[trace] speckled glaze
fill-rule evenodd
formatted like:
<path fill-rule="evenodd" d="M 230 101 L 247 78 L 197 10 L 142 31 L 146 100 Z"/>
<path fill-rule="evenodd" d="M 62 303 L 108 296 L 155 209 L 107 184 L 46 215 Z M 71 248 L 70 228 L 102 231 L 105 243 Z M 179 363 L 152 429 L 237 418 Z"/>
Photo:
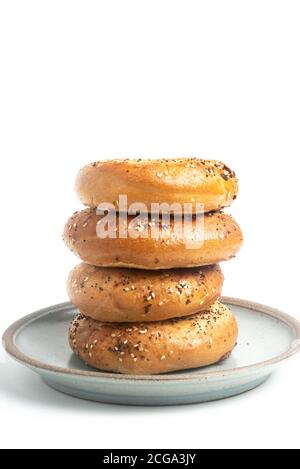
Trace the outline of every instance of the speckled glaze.
<path fill-rule="evenodd" d="M 53 306 L 24 317 L 10 326 L 3 335 L 3 344 L 8 354 L 40 375 L 44 381 L 57 390 L 81 398 L 110 403 L 134 405 L 168 405 L 196 403 L 220 399 L 239 394 L 254 388 L 265 381 L 279 363 L 300 350 L 300 323 L 286 314 L 272 308 L 247 301 L 224 297 L 221 301 L 230 307 L 238 320 L 240 333 L 238 343 L 231 357 L 223 362 L 212 366 L 181 372 L 150 376 L 121 375 L 96 371 L 88 367 L 73 355 L 68 344 L 68 329 L 71 319 L 78 311 L 69 303 Z"/>

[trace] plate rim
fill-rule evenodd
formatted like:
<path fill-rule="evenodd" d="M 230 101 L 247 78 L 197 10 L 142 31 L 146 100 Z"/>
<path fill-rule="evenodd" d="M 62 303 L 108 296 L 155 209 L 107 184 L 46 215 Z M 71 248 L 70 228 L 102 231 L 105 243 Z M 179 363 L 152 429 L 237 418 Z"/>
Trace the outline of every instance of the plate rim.
<path fill-rule="evenodd" d="M 11 324 L 5 331 L 2 337 L 2 342 L 5 350 L 11 357 L 24 364 L 33 368 L 45 370 L 56 373 L 86 377 L 103 378 L 119 381 L 146 381 L 150 382 L 165 381 L 176 381 L 214 378 L 237 374 L 243 371 L 254 370 L 274 365 L 290 357 L 300 351 L 300 322 L 295 318 L 275 308 L 251 301 L 232 297 L 223 296 L 219 299 L 226 304 L 254 310 L 266 315 L 270 316 L 286 324 L 293 332 L 295 337 L 288 350 L 270 359 L 252 364 L 239 367 L 234 367 L 227 370 L 209 371 L 198 373 L 188 376 L 180 372 L 175 375 L 168 374 L 150 375 L 119 374 L 110 372 L 83 370 L 79 370 L 72 368 L 68 368 L 51 365 L 49 363 L 38 360 L 23 353 L 16 345 L 15 339 L 20 332 L 29 324 L 39 318 L 54 311 L 59 312 L 74 308 L 71 302 L 65 302 L 54 305 L 38 310 L 19 319 Z"/>

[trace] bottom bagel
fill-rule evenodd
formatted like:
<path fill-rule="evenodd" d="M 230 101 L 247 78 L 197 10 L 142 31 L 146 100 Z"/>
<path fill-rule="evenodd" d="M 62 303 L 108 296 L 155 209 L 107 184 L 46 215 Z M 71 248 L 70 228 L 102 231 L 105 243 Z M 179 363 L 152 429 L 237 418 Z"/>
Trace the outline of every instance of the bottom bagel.
<path fill-rule="evenodd" d="M 156 374 L 191 368 L 201 367 L 215 363 L 229 356 L 236 343 L 238 330 L 235 318 L 229 309 L 217 301 L 208 311 L 199 313 L 183 318 L 171 319 L 157 322 L 139 323 L 107 323 L 96 321 L 79 314 L 73 319 L 69 332 L 69 341 L 72 349 L 86 364 L 101 370 L 129 374 Z"/>

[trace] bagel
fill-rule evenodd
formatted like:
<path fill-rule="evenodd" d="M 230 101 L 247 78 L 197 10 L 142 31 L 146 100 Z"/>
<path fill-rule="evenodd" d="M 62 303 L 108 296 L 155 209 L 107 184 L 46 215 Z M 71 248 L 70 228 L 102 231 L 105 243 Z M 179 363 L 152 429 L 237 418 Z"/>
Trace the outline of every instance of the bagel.
<path fill-rule="evenodd" d="M 233 171 L 220 161 L 206 160 L 195 158 L 177 158 L 175 159 L 130 159 L 101 161 L 90 164 L 80 170 L 76 180 L 75 188 L 81 202 L 85 205 L 96 208 L 100 203 L 111 203 L 117 207 L 119 195 L 122 194 L 127 196 L 128 205 L 138 202 L 144 203 L 150 212 L 152 203 L 182 204 L 191 202 L 194 213 L 197 209 L 196 204 L 203 204 L 205 212 L 217 210 L 230 205 L 237 196 L 238 190 L 238 181 Z"/>
<path fill-rule="evenodd" d="M 71 348 L 85 363 L 100 370 L 131 374 L 155 374 L 210 365 L 219 361 L 230 354 L 236 343 L 238 330 L 236 321 L 233 315 L 227 307 L 217 302 L 207 311 L 183 318 L 166 320 L 161 322 L 137 323 L 103 323 L 81 315 L 76 316 L 71 325 L 69 332 L 69 340 Z"/>
<path fill-rule="evenodd" d="M 229 215 L 219 212 L 213 212 L 204 215 L 204 228 L 197 226 L 195 219 L 185 221 L 184 230 L 178 230 L 173 218 L 165 227 L 160 220 L 148 222 L 148 218 L 141 221 L 140 217 L 126 216 L 119 225 L 119 219 L 117 215 L 116 226 L 113 237 L 99 237 L 96 230 L 102 220 L 103 216 L 97 214 L 95 209 L 86 209 L 76 213 L 68 220 L 64 230 L 64 239 L 67 246 L 83 261 L 96 266 L 125 267 L 147 269 L 165 269 L 181 267 L 191 267 L 215 264 L 234 257 L 242 245 L 242 233 L 236 221 Z M 123 221 L 127 237 L 119 237 L 119 231 L 122 227 Z M 151 236 L 153 228 L 158 229 L 158 233 L 156 237 Z"/>
<path fill-rule="evenodd" d="M 135 269 L 107 268 L 96 267 L 82 262 L 70 272 L 67 283 L 67 290 L 71 301 L 84 315 L 100 321 L 107 322 L 155 321 L 191 315 L 199 311 L 204 311 L 220 297 L 224 278 L 219 265 L 188 269 L 145 271 Z"/>

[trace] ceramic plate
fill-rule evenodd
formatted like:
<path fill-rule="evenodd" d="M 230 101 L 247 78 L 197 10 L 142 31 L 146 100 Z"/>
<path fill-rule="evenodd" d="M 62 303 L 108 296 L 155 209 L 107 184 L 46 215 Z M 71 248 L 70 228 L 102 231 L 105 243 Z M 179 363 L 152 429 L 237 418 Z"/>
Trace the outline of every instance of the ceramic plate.
<path fill-rule="evenodd" d="M 66 303 L 50 307 L 26 316 L 13 324 L 8 328 L 3 337 L 4 346 L 9 355 L 41 375 L 44 381 L 57 390 L 81 398 L 110 403 L 141 405 L 169 405 L 202 402 L 224 398 L 242 393 L 256 387 L 265 381 L 280 362 L 300 350 L 300 323 L 291 317 L 274 309 L 251 302 L 226 297 L 221 300 L 230 307 L 238 320 L 239 328 L 239 336 L 238 343 L 230 358 L 219 364 L 203 368 L 161 375 L 149 376 L 121 375 L 97 371 L 82 363 L 70 350 L 67 339 L 69 323 L 77 311 L 70 303 Z"/>

